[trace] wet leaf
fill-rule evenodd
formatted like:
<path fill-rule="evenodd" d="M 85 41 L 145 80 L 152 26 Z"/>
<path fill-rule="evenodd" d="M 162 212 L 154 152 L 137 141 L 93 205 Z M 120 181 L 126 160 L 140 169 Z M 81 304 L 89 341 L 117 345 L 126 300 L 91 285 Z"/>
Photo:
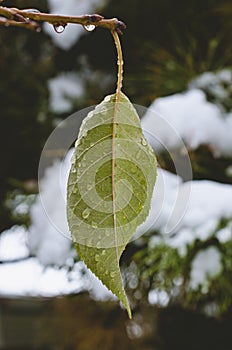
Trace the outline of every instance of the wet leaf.
<path fill-rule="evenodd" d="M 68 182 L 67 209 L 67 218 L 75 247 L 80 257 L 92 271 L 118 298 L 126 308 L 130 318 L 132 314 L 124 288 L 119 266 L 119 260 L 127 244 L 140 224 L 145 221 L 150 209 L 150 203 L 156 176 L 156 159 L 154 154 L 143 135 L 138 115 L 132 104 L 124 94 L 120 93 L 120 99 L 116 103 L 116 94 L 107 96 L 83 121 L 77 140 Z"/>

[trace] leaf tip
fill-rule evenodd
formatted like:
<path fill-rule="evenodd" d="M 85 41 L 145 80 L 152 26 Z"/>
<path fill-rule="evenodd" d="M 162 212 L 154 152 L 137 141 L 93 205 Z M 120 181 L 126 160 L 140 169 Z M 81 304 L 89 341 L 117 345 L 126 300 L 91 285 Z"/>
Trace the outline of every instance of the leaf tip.
<path fill-rule="evenodd" d="M 132 318 L 132 313 L 130 308 L 128 305 L 127 310 L 128 316 L 131 321 Z"/>

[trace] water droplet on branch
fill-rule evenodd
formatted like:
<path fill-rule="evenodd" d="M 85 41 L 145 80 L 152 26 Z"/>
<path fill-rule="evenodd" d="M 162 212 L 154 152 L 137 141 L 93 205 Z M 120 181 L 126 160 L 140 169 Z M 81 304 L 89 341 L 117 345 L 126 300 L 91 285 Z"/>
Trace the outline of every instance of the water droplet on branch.
<path fill-rule="evenodd" d="M 24 9 L 21 11 L 25 12 L 38 13 L 39 13 L 41 12 L 37 9 L 33 8 L 29 9 Z"/>
<path fill-rule="evenodd" d="M 22 12 L 35 13 L 39 13 L 41 12 L 37 9 L 33 8 L 28 8 L 30 9 L 23 9 Z M 41 31 L 38 29 L 42 28 L 38 25 L 37 29 L 36 30 L 37 32 Z M 25 18 L 28 23 L 31 19 L 29 18 Z"/>
<path fill-rule="evenodd" d="M 92 24 L 87 24 L 89 25 L 85 25 L 83 26 L 85 30 L 89 32 L 93 31 L 96 27 L 96 26 Z"/>
<path fill-rule="evenodd" d="M 65 25 L 57 24 L 59 25 L 53 25 L 55 31 L 59 34 L 63 33 L 65 29 Z"/>

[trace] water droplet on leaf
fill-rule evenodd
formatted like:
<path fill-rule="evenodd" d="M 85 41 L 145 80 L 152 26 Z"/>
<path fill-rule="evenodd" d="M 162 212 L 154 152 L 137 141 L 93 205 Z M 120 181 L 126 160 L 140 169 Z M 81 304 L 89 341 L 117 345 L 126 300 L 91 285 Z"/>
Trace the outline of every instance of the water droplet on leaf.
<path fill-rule="evenodd" d="M 105 101 L 108 102 L 112 99 L 111 98 L 109 95 L 105 97 Z"/>
<path fill-rule="evenodd" d="M 138 160 L 138 158 L 139 160 L 142 154 L 142 152 L 140 149 L 136 154 L 135 158 Z"/>
<path fill-rule="evenodd" d="M 89 32 L 93 31 L 96 27 L 96 26 L 92 24 L 87 24 L 89 25 L 85 25 L 83 26 L 85 30 Z"/>
<path fill-rule="evenodd" d="M 141 144 L 144 146 L 147 146 L 147 142 L 143 137 L 141 140 Z"/>
<path fill-rule="evenodd" d="M 100 256 L 101 255 L 97 254 L 95 256 L 95 261 L 99 262 L 98 261 L 100 260 Z"/>
<path fill-rule="evenodd" d="M 131 173 L 135 174 L 136 172 L 137 174 L 137 167 L 136 166 L 132 166 L 131 171 Z"/>
<path fill-rule="evenodd" d="M 85 220 L 86 219 L 89 217 L 90 213 L 91 212 L 89 208 L 87 208 L 82 212 L 82 216 Z"/>
<path fill-rule="evenodd" d="M 97 226 L 96 222 L 92 221 L 92 222 L 91 226 L 94 228 L 97 228 Z"/>
<path fill-rule="evenodd" d="M 116 273 L 115 272 L 111 272 L 110 275 L 110 277 L 114 278 Z"/>

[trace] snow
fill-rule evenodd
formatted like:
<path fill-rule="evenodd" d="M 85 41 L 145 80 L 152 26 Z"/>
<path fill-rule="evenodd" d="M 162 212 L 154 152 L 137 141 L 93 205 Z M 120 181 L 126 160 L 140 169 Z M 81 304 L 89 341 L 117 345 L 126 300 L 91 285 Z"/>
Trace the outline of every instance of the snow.
<path fill-rule="evenodd" d="M 81 16 L 79 15 L 91 14 L 95 13 L 97 9 L 101 8 L 104 4 L 106 0 L 70 0 L 66 1 L 62 0 L 49 0 L 48 2 L 50 9 L 50 13 L 64 15 Z M 71 48 L 77 41 L 80 37 L 82 35 L 86 32 L 84 28 L 80 25 L 76 24 L 68 24 L 65 29 L 63 33 L 57 34 L 54 29 L 50 24 L 46 23 L 44 25 L 44 30 L 49 34 L 56 45 L 61 48 L 67 50 Z"/>
<path fill-rule="evenodd" d="M 40 264 L 36 258 L 32 258 L 27 260 L 16 263 L 5 263 L 4 265 L 0 265 L 0 295 L 4 296 L 41 296 L 50 297 L 63 294 L 78 293 L 82 291 L 88 291 L 92 298 L 99 300 L 106 300 L 115 298 L 112 294 L 90 271 L 86 269 L 85 265 L 81 262 L 76 263 L 72 272 L 68 273 L 67 268 L 56 269 L 52 267 L 43 268 L 45 267 Z"/>
<path fill-rule="evenodd" d="M 182 180 L 180 177 L 162 169 L 158 168 L 157 173 L 157 178 L 151 202 L 151 207 L 150 212 L 145 222 L 141 225 L 138 228 L 135 235 L 136 238 L 140 236 L 146 232 L 163 230 L 165 232 L 169 231 L 178 224 L 179 220 L 181 220 L 184 211 L 189 198 L 189 193 L 185 200 L 180 199 L 179 195 L 182 184 Z M 182 210 L 173 210 L 179 208 L 179 204 Z M 172 214 L 176 214 L 175 215 L 174 219 Z"/>
<path fill-rule="evenodd" d="M 231 222 L 226 226 L 228 227 L 225 227 L 219 230 L 216 235 L 220 243 L 223 243 L 221 244 L 228 242 L 230 239 L 231 241 L 232 235 L 232 222 Z"/>
<path fill-rule="evenodd" d="M 28 256 L 28 249 L 26 245 L 27 238 L 28 234 L 27 230 L 22 226 L 13 226 L 12 228 L 1 233 L 0 238 L 0 260 L 3 261 L 22 258 Z"/>
<path fill-rule="evenodd" d="M 156 99 L 148 109 L 142 120 L 142 127 L 146 132 L 147 138 L 155 150 L 160 151 L 166 149 L 170 152 L 174 149 L 181 148 L 183 140 L 188 149 L 195 149 L 203 144 L 208 144 L 215 155 L 231 155 L 232 149 L 232 113 L 224 114 L 219 107 L 214 104 L 207 101 L 203 91 L 197 89 L 193 89 L 183 93 L 177 94 L 170 96 Z"/>
<path fill-rule="evenodd" d="M 230 220 L 232 217 L 232 186 L 211 181 L 206 180 L 185 182 L 181 182 L 180 179 L 174 175 L 159 169 L 158 176 L 158 181 L 153 195 L 151 209 L 148 219 L 139 229 L 142 231 L 148 231 L 152 232 L 159 231 L 161 234 L 161 239 L 171 246 L 177 248 L 181 255 L 185 255 L 188 245 L 192 243 L 196 239 L 205 240 L 211 236 L 216 230 L 221 219 L 226 219 Z M 224 240 L 232 239 L 232 228 L 228 226 L 226 233 L 219 233 L 219 239 Z M 154 237 L 154 242 L 152 237 L 150 244 L 153 246 L 159 242 L 159 238 Z M 162 176 L 166 185 L 162 188 L 159 183 Z M 156 221 L 154 218 L 159 211 L 160 214 Z M 163 203 L 158 202 L 163 194 Z M 179 211 L 180 204 L 185 211 Z M 162 206 L 162 210 L 160 211 L 160 206 Z"/>
<path fill-rule="evenodd" d="M 65 158 L 64 162 L 56 161 L 51 167 L 47 168 L 44 178 L 40 182 L 40 195 L 32 206 L 31 209 L 31 216 L 32 224 L 29 231 L 28 247 L 31 253 L 37 256 L 41 264 L 46 265 L 44 266 L 53 264 L 62 267 L 70 256 L 75 256 L 75 253 L 71 243 L 69 230 L 66 217 L 66 187 L 70 165 L 70 161 L 73 151 L 70 151 Z"/>
<path fill-rule="evenodd" d="M 154 289 L 150 291 L 148 295 L 148 300 L 151 305 L 157 305 L 163 307 L 167 306 L 170 300 L 170 298 L 167 292 L 163 290 Z"/>
<path fill-rule="evenodd" d="M 215 277 L 221 272 L 222 268 L 221 257 L 219 252 L 217 248 L 213 247 L 210 247 L 202 251 L 198 252 L 192 263 L 192 267 L 190 275 L 190 280 L 189 287 L 195 291 L 201 285 L 203 293 L 207 293 L 208 289 L 209 281 L 210 278 Z"/>
<path fill-rule="evenodd" d="M 54 78 L 49 80 L 48 83 L 50 95 L 50 107 L 52 111 L 60 113 L 67 112 L 71 109 L 72 105 L 71 99 L 75 99 L 79 97 L 83 94 L 83 84 L 79 76 L 75 73 L 67 72 L 69 73 L 61 73 Z"/>
<path fill-rule="evenodd" d="M 201 89 L 209 95 L 212 101 L 218 105 L 224 111 L 224 106 L 231 97 L 232 93 L 232 69 L 223 69 L 217 72 L 206 72 L 201 75 L 193 80 L 189 85 L 190 88 L 196 88 Z"/>
<path fill-rule="evenodd" d="M 48 268 L 44 269 L 44 266 L 40 265 L 36 257 L 28 260 L 22 261 L 15 264 L 4 264 L 4 266 L 0 266 L 0 281 L 1 279 L 0 292 L 1 295 L 25 295 L 36 296 L 40 295 L 45 296 L 53 296 L 59 294 L 65 294 L 80 290 L 82 283 L 78 280 L 70 282 L 67 278 L 67 273 L 66 269 L 60 269 Z"/>

